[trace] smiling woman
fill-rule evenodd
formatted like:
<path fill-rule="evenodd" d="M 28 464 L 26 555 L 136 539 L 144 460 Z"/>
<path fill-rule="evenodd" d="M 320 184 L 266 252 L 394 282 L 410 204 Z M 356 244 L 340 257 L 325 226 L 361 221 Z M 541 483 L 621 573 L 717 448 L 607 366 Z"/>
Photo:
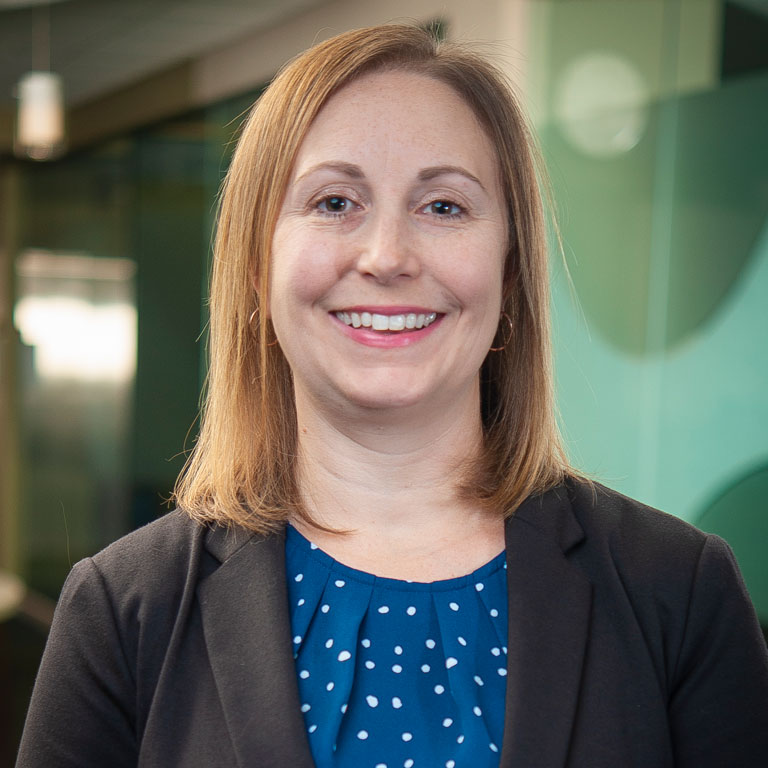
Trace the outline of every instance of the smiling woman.
<path fill-rule="evenodd" d="M 361 408 L 385 394 L 404 407 L 418 390 L 445 378 L 435 394 L 453 397 L 462 375 L 461 408 L 438 397 L 422 399 L 417 414 L 409 406 L 385 413 L 403 424 L 419 417 L 439 434 L 450 411 L 461 455 L 444 454 L 436 464 L 451 467 L 451 491 L 488 510 L 512 510 L 532 493 L 556 486 L 570 470 L 561 449 L 552 402 L 548 324 L 547 246 L 534 145 L 522 113 L 501 76 L 491 65 L 463 46 L 438 43 L 422 30 L 394 25 L 348 33 L 317 46 L 287 65 L 253 109 L 231 164 L 221 203 L 211 294 L 211 362 L 206 410 L 198 443 L 176 491 L 179 504 L 200 521 L 229 520 L 259 532 L 280 529 L 288 515 L 310 523 L 320 512 L 299 486 L 300 461 L 287 466 L 273 457 L 296 454 L 315 431 L 297 429 L 297 410 L 308 391 L 292 357 L 301 350 L 332 374 L 342 376 Z M 384 316 L 435 316 L 427 331 L 397 337 L 337 321 L 336 312 L 351 314 L 357 309 L 362 323 L 364 314 Z M 502 340 L 512 325 L 516 341 L 488 356 L 497 327 Z M 366 340 L 368 350 L 339 347 L 342 338 Z M 408 386 L 392 378 L 397 367 L 414 378 Z M 471 426 L 455 417 L 471 408 Z M 423 352 L 423 369 L 413 363 Z"/>
<path fill-rule="evenodd" d="M 333 94 L 312 124 L 298 149 L 273 238 L 268 314 L 293 375 L 296 408 L 303 425 L 318 410 L 350 414 L 355 405 L 380 409 L 381 422 L 417 418 L 428 409 L 430 421 L 441 423 L 436 414 L 448 411 L 468 417 L 450 424 L 456 434 L 481 441 L 478 374 L 500 321 L 504 265 L 507 253 L 507 216 L 493 146 L 468 105 L 448 85 L 421 74 L 393 70 L 360 77 Z M 397 403 L 397 417 L 383 410 Z"/>
<path fill-rule="evenodd" d="M 617 768 L 758 768 L 768 759 L 768 659 L 755 617 L 729 549 L 723 541 L 584 479 L 567 464 L 557 436 L 551 390 L 545 230 L 532 141 L 512 94 L 493 67 L 461 46 L 439 44 L 418 27 L 386 26 L 346 33 L 316 46 L 287 65 L 254 108 L 235 154 L 222 195 L 211 294 L 211 369 L 200 438 L 177 488 L 178 510 L 76 565 L 65 586 L 35 690 L 19 759 L 19 766 L 217 766 L 374 768 Z"/>

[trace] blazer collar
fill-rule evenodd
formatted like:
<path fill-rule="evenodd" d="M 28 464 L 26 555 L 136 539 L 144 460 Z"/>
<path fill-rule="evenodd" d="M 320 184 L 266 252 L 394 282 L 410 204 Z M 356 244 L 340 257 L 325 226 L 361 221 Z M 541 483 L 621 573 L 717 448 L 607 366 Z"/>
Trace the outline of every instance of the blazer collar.
<path fill-rule="evenodd" d="M 500 768 L 562 768 L 566 762 L 577 704 L 591 609 L 591 587 L 584 574 L 565 557 L 584 537 L 564 485 L 527 499 L 505 525 L 509 602 L 506 713 Z M 261 537 L 239 529 L 215 528 L 207 536 L 206 549 L 220 564 L 198 587 L 206 645 L 229 731 L 240 766 L 257 765 L 267 768 L 313 768 L 313 763 L 302 717 L 291 643 L 290 619 L 285 576 L 284 535 Z"/>
<path fill-rule="evenodd" d="M 300 707 L 298 684 L 293 662 L 285 568 L 284 535 L 260 537 L 240 529 L 211 529 L 206 540 L 206 549 L 222 564 L 197 587 L 205 640 L 219 695 L 239 766 L 262 766 L 266 768 L 314 768 Z"/>
<path fill-rule="evenodd" d="M 585 536 L 573 512 L 566 486 L 560 486 L 541 495 L 528 498 L 506 523 L 506 537 L 509 625 L 505 727 L 500 768 L 529 768 L 532 764 L 544 768 L 561 768 L 566 765 L 578 699 L 591 611 L 592 588 L 585 576 L 566 556 Z"/>

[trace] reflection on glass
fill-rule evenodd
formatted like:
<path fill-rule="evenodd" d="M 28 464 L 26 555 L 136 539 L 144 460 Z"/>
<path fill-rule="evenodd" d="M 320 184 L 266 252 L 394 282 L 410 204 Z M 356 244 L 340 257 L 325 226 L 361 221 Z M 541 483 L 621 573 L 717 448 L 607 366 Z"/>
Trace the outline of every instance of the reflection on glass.
<path fill-rule="evenodd" d="M 629 151 L 640 141 L 648 121 L 648 89 L 643 78 L 633 64 L 623 57 L 610 52 L 590 52 L 579 57 L 568 65 L 557 83 L 555 93 L 555 113 L 565 136 L 573 146 L 588 155 L 599 157 L 612 157 Z"/>
<path fill-rule="evenodd" d="M 14 319 L 23 343 L 19 375 L 22 472 L 20 530 L 27 583 L 36 590 L 55 598 L 62 580 L 74 561 L 101 548 L 126 530 L 130 519 L 130 444 L 137 347 L 137 314 L 135 298 L 135 264 L 128 259 L 28 249 L 17 258 L 17 286 Z"/>
<path fill-rule="evenodd" d="M 136 356 L 136 310 L 131 298 L 131 286 L 135 266 L 128 259 L 104 259 L 80 255 L 59 255 L 38 251 L 27 251 L 19 260 L 17 269 L 20 285 L 19 295 L 14 314 L 15 323 L 25 344 L 34 348 L 34 366 L 36 375 L 42 379 L 67 379 L 96 382 L 128 382 L 134 377 Z"/>

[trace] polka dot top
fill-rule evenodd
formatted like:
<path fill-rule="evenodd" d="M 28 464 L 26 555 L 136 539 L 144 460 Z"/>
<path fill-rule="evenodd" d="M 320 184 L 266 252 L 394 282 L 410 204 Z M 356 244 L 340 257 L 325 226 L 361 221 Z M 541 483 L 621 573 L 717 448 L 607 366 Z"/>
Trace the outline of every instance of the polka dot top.
<path fill-rule="evenodd" d="M 428 583 L 412 582 L 373 576 L 335 561 L 289 525 L 286 536 L 286 559 L 295 662 L 303 715 L 316 768 L 498 768 L 504 721 L 507 640 L 506 577 L 504 552 L 468 576 Z"/>

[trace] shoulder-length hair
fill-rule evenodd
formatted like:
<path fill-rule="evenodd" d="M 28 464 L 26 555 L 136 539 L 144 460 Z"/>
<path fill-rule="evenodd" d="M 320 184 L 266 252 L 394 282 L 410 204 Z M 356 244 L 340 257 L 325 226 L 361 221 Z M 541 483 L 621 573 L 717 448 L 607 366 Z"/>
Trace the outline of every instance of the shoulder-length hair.
<path fill-rule="evenodd" d="M 537 152 L 525 118 L 502 74 L 491 64 L 461 45 L 437 41 L 431 33 L 415 26 L 387 25 L 346 32 L 315 46 L 287 63 L 255 104 L 243 130 L 222 188 L 212 271 L 210 302 L 209 371 L 199 437 L 175 488 L 176 504 L 197 520 L 241 525 L 261 533 L 277 528 L 293 513 L 313 522 L 301 504 L 296 475 L 297 425 L 291 372 L 263 309 L 267 304 L 273 234 L 296 154 L 308 128 L 333 93 L 361 75 L 384 70 L 405 70 L 434 78 L 452 87 L 471 108 L 496 149 L 509 223 L 509 246 L 504 274 L 503 309 L 508 318 L 501 321 L 498 337 L 507 340 L 503 350 L 489 352 L 481 368 L 481 408 L 484 437 L 482 454 L 465 474 L 459 489 L 463 497 L 510 515 L 526 496 L 558 484 L 569 471 L 559 438 L 554 412 L 550 355 L 546 226 L 539 182 Z"/>

